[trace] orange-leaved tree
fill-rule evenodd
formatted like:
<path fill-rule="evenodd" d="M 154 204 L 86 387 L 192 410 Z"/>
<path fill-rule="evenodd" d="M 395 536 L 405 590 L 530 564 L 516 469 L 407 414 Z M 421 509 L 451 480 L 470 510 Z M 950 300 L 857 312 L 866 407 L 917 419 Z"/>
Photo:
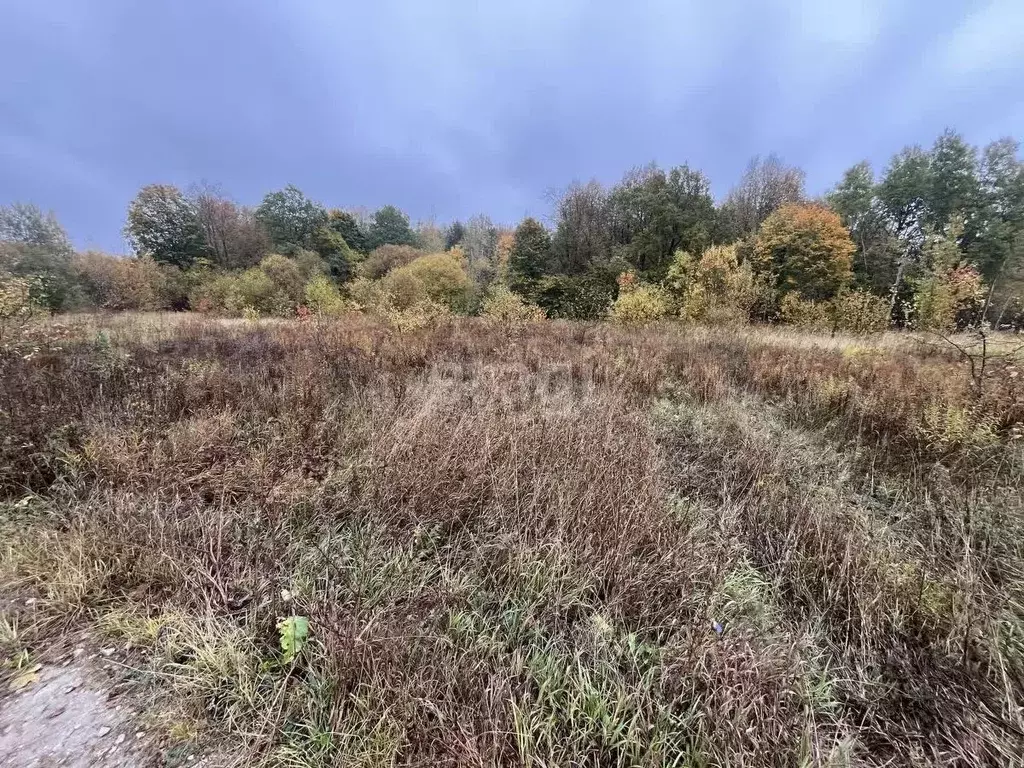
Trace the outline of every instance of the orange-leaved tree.
<path fill-rule="evenodd" d="M 856 247 L 836 212 L 822 205 L 810 203 L 792 203 L 784 205 L 771 214 L 761 225 L 755 244 L 753 266 L 757 273 L 771 276 L 776 286 L 783 293 L 796 292 L 804 299 L 820 300 L 831 298 L 852 280 L 852 256 Z"/>

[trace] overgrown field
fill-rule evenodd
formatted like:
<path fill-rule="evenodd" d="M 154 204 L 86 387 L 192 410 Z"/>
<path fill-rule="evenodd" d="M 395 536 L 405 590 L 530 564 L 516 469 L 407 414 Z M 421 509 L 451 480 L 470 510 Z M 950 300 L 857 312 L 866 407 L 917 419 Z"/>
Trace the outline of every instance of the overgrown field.
<path fill-rule="evenodd" d="M 404 331 L 356 314 L 329 321 L 226 321 L 168 316 L 60 317 L 9 343 L 0 358 L 0 643 L 8 666 L 84 627 L 101 643 L 131 644 L 140 691 L 151 693 L 173 739 L 220 743 L 243 764 L 322 766 L 676 766 L 1021 765 L 1024 746 L 1024 442 L 1024 383 L 1013 358 L 994 357 L 979 385 L 953 351 L 897 334 L 850 339 L 759 329 L 625 328 L 545 322 L 517 327 L 464 318 Z M 281 650 L 279 621 L 307 617 L 310 633 L 294 654 Z"/>

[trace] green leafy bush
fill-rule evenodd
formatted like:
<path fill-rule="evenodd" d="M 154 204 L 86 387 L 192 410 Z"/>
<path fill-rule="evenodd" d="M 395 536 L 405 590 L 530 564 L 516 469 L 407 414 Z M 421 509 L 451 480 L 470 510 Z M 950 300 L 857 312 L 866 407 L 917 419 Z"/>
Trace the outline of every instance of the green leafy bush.
<path fill-rule="evenodd" d="M 390 272 L 386 279 L 394 285 L 396 281 L 408 287 L 403 290 L 423 293 L 426 298 L 446 306 L 455 311 L 463 311 L 468 307 L 473 291 L 473 283 L 456 254 L 452 253 L 438 253 L 418 257 L 408 264 Z M 412 280 L 418 281 L 420 288 L 411 289 Z M 403 301 L 405 306 L 415 302 Z"/>
<path fill-rule="evenodd" d="M 274 284 L 289 304 L 293 307 L 302 301 L 305 281 L 310 273 L 321 268 L 322 262 L 317 255 L 308 252 L 303 252 L 304 270 L 296 260 L 277 254 L 269 255 L 260 262 L 259 268 Z"/>
<path fill-rule="evenodd" d="M 552 275 L 538 281 L 536 291 L 536 302 L 544 311 L 547 317 L 580 320 L 597 320 L 606 316 L 615 296 L 614 283 L 593 275 L 570 276 L 562 275 Z"/>
<path fill-rule="evenodd" d="M 336 315 L 342 313 L 345 308 L 345 303 L 340 293 L 335 285 L 323 275 L 317 275 L 305 285 L 305 306 L 314 313 L 320 315 Z"/>
<path fill-rule="evenodd" d="M 280 315 L 289 314 L 294 305 L 291 296 L 285 291 L 261 268 L 253 268 L 231 278 L 229 290 L 226 299 L 225 309 L 232 314 L 239 314 L 246 308 L 255 310 L 262 315 Z"/>

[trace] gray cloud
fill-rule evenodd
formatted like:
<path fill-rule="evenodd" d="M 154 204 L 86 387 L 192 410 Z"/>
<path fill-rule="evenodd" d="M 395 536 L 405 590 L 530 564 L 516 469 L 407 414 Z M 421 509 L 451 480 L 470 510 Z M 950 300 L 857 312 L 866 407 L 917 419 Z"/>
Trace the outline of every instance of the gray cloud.
<path fill-rule="evenodd" d="M 593 2 L 589 0 L 421 3 L 415 0 L 352 4 L 319 0 L 274 4 L 211 0 L 159 4 L 117 0 L 56 0 L 28 5 L 2 0 L 5 23 L 0 30 L 0 62 L 9 76 L 0 82 L 0 203 L 26 199 L 55 210 L 78 243 L 118 250 L 125 207 L 140 184 L 215 180 L 242 202 L 254 203 L 267 191 L 291 182 L 331 204 L 374 207 L 392 201 L 417 218 L 451 219 L 483 211 L 504 222 L 548 211 L 544 192 L 578 178 L 612 182 L 631 166 L 655 160 L 665 165 L 687 162 L 708 172 L 718 194 L 724 194 L 753 154 L 775 151 L 806 168 L 812 191 L 824 191 L 848 165 L 866 158 L 881 166 L 905 143 L 928 143 L 949 124 L 978 144 L 1019 128 L 1024 101 L 1017 87 L 1024 69 L 1020 46 L 1024 9 L 1017 0 L 993 0 L 982 6 L 946 0 L 802 2 Z"/>

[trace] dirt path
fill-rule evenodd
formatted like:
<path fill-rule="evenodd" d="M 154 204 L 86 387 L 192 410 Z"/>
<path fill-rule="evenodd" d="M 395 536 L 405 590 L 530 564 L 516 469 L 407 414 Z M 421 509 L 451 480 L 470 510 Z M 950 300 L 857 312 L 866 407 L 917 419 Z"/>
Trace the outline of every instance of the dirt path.
<path fill-rule="evenodd" d="M 110 696 L 109 683 L 82 658 L 73 660 L 65 666 L 51 665 L 39 669 L 37 678 L 16 692 L 3 691 L 0 695 L 0 766 L 15 768 L 49 768 L 53 766 L 76 768 L 117 766 L 127 768 L 156 765 L 161 763 L 145 732 L 139 730 L 135 720 L 136 713 Z"/>

